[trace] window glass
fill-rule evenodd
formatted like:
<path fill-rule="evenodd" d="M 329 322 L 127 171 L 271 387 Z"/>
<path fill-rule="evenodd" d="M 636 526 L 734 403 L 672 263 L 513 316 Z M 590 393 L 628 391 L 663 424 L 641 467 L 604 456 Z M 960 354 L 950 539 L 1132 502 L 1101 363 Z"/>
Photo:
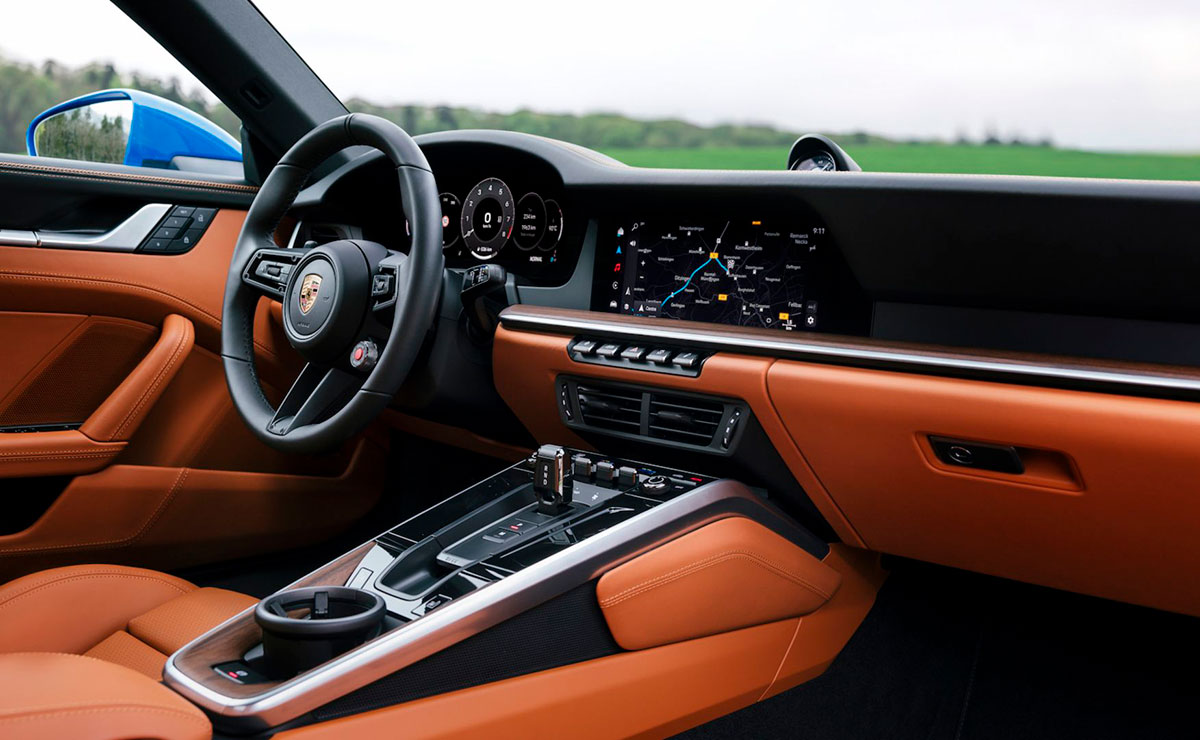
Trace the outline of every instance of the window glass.
<path fill-rule="evenodd" d="M 42 0 L 36 3 L 15 3 L 4 10 L 6 32 L 0 40 L 0 153 L 28 154 L 31 147 L 40 156 L 240 175 L 240 121 L 175 59 L 109 1 L 99 0 Z M 52 18 L 70 22 L 47 23 Z M 40 121 L 30 134 L 30 123 Z"/>
<path fill-rule="evenodd" d="M 1011 0 L 1007 2 L 742 0 L 733 4 L 611 0 L 601 3 L 565 3 L 547 0 L 457 0 L 451 3 L 400 3 L 375 0 L 340 0 L 336 14 L 318 0 L 255 0 L 258 6 L 349 108 L 382 114 L 414 133 L 450 128 L 501 128 L 552 136 L 598 149 L 632 164 L 647 166 L 780 169 L 796 136 L 811 132 L 828 134 L 867 170 L 1200 179 L 1200 4 L 1192 0 Z"/>

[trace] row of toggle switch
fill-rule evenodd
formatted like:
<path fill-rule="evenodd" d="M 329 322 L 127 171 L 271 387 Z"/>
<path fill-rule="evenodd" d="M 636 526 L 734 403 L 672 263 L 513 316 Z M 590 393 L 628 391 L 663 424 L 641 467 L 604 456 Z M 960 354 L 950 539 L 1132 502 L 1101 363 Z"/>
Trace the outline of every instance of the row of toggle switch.
<path fill-rule="evenodd" d="M 706 356 L 696 351 L 635 344 L 621 343 L 589 338 L 577 338 L 571 342 L 568 349 L 572 359 L 581 362 L 627 367 L 633 369 L 692 376 L 699 374 Z"/>

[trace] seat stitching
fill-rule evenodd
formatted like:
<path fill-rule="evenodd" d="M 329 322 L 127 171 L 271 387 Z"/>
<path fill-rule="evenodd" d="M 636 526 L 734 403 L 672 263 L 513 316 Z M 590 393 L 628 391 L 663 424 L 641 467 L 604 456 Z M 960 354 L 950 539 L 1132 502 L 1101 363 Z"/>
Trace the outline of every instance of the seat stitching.
<path fill-rule="evenodd" d="M 136 580 L 150 581 L 171 587 L 182 595 L 186 595 L 189 591 L 170 581 L 152 576 L 123 573 L 95 573 L 88 575 L 75 575 L 57 578 L 53 580 L 37 584 L 0 602 L 0 611 L 19 600 L 38 591 L 55 586 L 64 585 L 70 582 L 103 579 Z"/>
<path fill-rule="evenodd" d="M 114 712 L 160 713 L 181 717 L 185 717 L 197 723 L 201 723 L 206 727 L 211 726 L 208 720 L 190 713 L 183 710 L 147 704 L 123 704 L 121 705 L 110 705 L 82 708 L 63 708 L 51 706 L 22 709 L 19 714 L 0 715 L 0 723 L 11 723 L 42 719 L 49 715 L 81 715 Z"/>
<path fill-rule="evenodd" d="M 806 588 L 814 593 L 827 599 L 831 597 L 830 593 L 800 576 L 794 574 L 756 554 L 745 550 L 731 550 L 715 554 L 705 559 L 688 564 L 668 573 L 660 575 L 629 587 L 618 593 L 600 601 L 602 607 L 613 606 L 623 601 L 705 569 L 736 558 L 746 559 L 768 571 Z"/>
<path fill-rule="evenodd" d="M 154 185 L 165 183 L 178 186 L 202 189 L 222 189 L 249 192 L 255 192 L 259 189 L 254 186 L 235 183 L 211 182 L 188 179 L 115 172 L 82 168 L 61 167 L 37 164 L 10 162 L 0 162 L 0 169 L 16 170 L 23 173 L 49 177 L 100 178 L 124 180 Z"/>

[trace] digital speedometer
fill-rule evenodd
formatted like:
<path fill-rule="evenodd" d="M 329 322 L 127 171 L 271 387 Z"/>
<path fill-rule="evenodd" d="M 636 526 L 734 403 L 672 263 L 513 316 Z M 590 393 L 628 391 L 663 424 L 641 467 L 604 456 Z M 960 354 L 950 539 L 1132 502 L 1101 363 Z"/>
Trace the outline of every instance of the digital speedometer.
<path fill-rule="evenodd" d="M 511 191 L 505 183 L 497 178 L 488 178 L 479 183 L 468 192 L 463 202 L 460 221 L 462 236 L 467 249 L 476 259 L 489 260 L 496 256 L 512 234 L 516 210 Z"/>

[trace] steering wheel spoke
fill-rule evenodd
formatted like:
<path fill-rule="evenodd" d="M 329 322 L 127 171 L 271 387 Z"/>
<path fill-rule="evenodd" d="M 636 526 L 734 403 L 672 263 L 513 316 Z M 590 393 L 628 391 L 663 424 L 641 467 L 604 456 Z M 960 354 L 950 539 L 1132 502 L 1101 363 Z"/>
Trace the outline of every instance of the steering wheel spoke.
<path fill-rule="evenodd" d="M 267 432 L 284 437 L 291 429 L 314 423 L 330 411 L 340 408 L 362 387 L 363 381 L 360 377 L 335 367 L 326 367 L 308 362 L 294 382 L 267 426 Z"/>
<path fill-rule="evenodd" d="M 265 248 L 256 250 L 247 262 L 242 274 L 242 282 L 256 292 L 278 300 L 282 300 L 293 271 L 309 250 L 301 249 L 285 249 Z"/>

